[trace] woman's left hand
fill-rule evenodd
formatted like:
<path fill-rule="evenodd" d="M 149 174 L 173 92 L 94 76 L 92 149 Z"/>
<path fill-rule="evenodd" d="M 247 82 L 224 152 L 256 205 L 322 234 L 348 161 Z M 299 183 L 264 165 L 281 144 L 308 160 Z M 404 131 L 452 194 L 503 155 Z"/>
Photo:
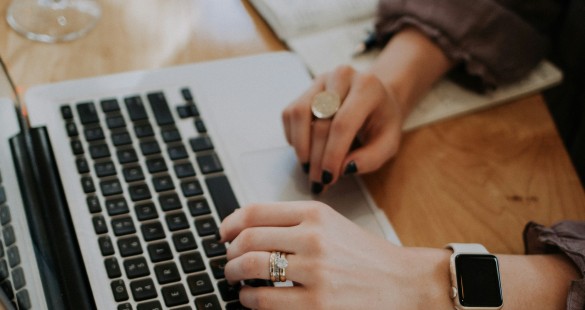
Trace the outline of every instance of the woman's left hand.
<path fill-rule="evenodd" d="M 220 228 L 221 242 L 231 242 L 227 251 L 228 262 L 225 267 L 225 276 L 230 283 L 251 279 L 270 279 L 269 272 L 271 251 L 285 252 L 287 261 L 286 278 L 295 284 L 291 287 L 256 287 L 242 286 L 240 293 L 240 301 L 244 306 L 255 309 L 415 309 L 427 294 L 424 281 L 432 281 L 435 276 L 447 283 L 433 294 L 442 297 L 450 304 L 447 295 L 448 253 L 442 250 L 418 250 L 400 247 L 365 231 L 326 205 L 312 201 L 250 205 L 235 212 L 224 220 Z M 439 253 L 446 264 L 438 275 L 430 258 L 437 258 Z M 432 286 L 435 291 L 440 286 Z"/>

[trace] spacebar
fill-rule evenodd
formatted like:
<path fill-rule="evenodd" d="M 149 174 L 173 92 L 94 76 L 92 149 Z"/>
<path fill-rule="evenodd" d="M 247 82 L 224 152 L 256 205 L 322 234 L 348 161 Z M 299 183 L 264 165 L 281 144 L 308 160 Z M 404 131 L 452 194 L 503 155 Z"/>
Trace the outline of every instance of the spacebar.
<path fill-rule="evenodd" d="M 227 178 L 224 174 L 219 176 L 217 176 L 206 178 L 205 181 L 210 192 L 213 201 L 219 216 L 222 221 L 226 217 L 237 209 L 239 205 L 231 187 Z"/>

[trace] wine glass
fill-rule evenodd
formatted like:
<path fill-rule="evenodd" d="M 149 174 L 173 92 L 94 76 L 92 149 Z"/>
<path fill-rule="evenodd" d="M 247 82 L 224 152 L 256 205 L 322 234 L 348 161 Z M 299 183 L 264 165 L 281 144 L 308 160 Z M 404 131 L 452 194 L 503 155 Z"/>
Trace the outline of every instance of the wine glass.
<path fill-rule="evenodd" d="M 29 39 L 49 43 L 70 41 L 81 37 L 90 31 L 95 26 L 101 15 L 101 9 L 99 4 L 94 0 L 13 0 L 7 11 L 6 19 L 9 25 L 16 31 Z"/>

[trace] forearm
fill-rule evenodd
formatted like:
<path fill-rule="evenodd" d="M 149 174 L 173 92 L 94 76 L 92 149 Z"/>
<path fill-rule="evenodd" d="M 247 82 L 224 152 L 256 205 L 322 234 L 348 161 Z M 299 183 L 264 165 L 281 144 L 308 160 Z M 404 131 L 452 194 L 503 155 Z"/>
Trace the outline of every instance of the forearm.
<path fill-rule="evenodd" d="M 416 28 L 405 28 L 394 36 L 387 44 L 369 71 L 374 74 L 381 80 L 386 89 L 396 97 L 401 108 L 403 119 L 407 117 L 413 108 L 432 87 L 453 65 L 441 49 Z"/>
<path fill-rule="evenodd" d="M 579 276 L 573 263 L 565 255 L 526 255 L 522 256 L 512 255 L 498 255 L 504 300 L 504 309 L 566 309 L 566 302 L 571 281 L 577 279 Z"/>

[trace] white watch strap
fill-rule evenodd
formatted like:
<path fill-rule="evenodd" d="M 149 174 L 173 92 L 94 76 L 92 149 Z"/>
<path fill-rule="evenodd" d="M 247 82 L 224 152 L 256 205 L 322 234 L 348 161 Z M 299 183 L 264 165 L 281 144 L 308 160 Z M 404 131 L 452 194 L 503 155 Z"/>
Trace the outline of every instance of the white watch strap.
<path fill-rule="evenodd" d="M 454 253 L 466 253 L 475 254 L 473 253 L 482 254 L 487 254 L 489 253 L 486 248 L 482 245 L 477 243 L 450 243 L 445 246 L 445 247 L 453 250 Z"/>

